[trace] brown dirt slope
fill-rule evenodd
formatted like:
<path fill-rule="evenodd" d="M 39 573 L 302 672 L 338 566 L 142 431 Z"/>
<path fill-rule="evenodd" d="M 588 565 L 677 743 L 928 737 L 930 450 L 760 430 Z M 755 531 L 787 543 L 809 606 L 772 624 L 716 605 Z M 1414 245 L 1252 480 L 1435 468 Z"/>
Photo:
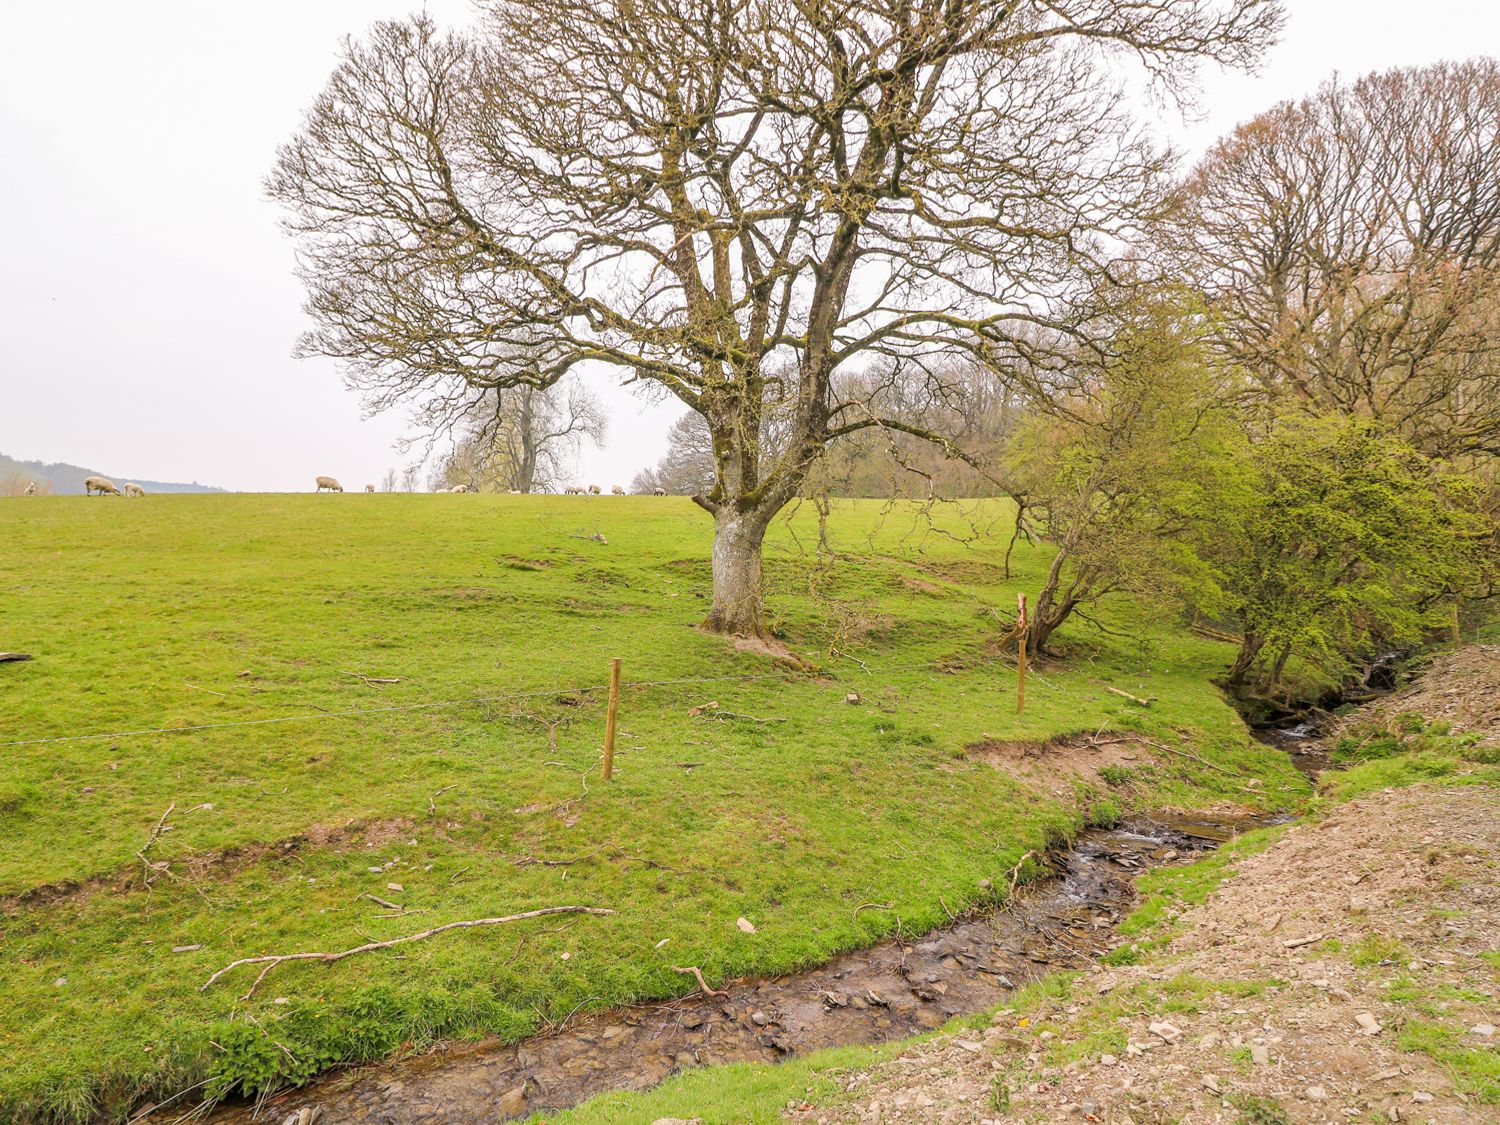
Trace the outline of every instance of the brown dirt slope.
<path fill-rule="evenodd" d="M 1141 964 L 1089 972 L 1026 1018 L 1006 1009 L 986 1031 L 933 1041 L 870 1073 L 850 1075 L 846 1102 L 799 1111 L 797 1119 L 819 1122 L 1099 1121 L 1109 1123 L 1222 1122 L 1254 1125 L 1363 1120 L 1500 1121 L 1500 1106 L 1488 1104 L 1472 1073 L 1495 1065 L 1497 968 L 1479 956 L 1500 947 L 1500 792 L 1485 787 L 1433 788 L 1422 786 L 1364 797 L 1319 822 L 1295 827 L 1267 851 L 1240 862 L 1237 873 L 1202 905 L 1183 912 L 1181 936 Z M 1445 1064 L 1451 1051 L 1467 1052 L 1465 1069 Z M 1443 1055 L 1408 1049 L 1421 1042 Z"/>
<path fill-rule="evenodd" d="M 1352 713 L 1350 723 L 1364 724 L 1372 721 L 1388 723 L 1401 712 L 1418 712 L 1430 721 L 1451 723 L 1454 733 L 1479 732 L 1482 744 L 1500 745 L 1500 644 L 1470 646 L 1437 655 L 1417 682 Z"/>

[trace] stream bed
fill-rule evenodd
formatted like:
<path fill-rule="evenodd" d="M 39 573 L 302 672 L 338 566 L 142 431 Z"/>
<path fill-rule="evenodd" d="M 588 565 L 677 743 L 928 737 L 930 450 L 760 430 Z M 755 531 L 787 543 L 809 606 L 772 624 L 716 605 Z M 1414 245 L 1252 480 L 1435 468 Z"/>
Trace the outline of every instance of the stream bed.
<path fill-rule="evenodd" d="M 1166 822 L 1135 819 L 1118 828 L 1085 830 L 1070 849 L 1048 855 L 1055 874 L 1021 893 L 1011 908 L 959 918 L 947 927 L 837 956 L 820 967 L 778 977 L 728 982 L 721 996 L 696 995 L 599 1012 L 519 1043 L 445 1044 L 417 1056 L 333 1073 L 305 1087 L 279 1095 L 266 1106 L 223 1104 L 208 1118 L 219 1125 L 295 1121 L 299 1110 L 322 1107 L 322 1125 L 464 1125 L 519 1117 L 543 1109 L 564 1109 L 606 1091 L 646 1089 L 685 1068 L 743 1061 L 772 1061 L 833 1046 L 880 1043 L 937 1028 L 953 1017 L 998 1007 L 1012 991 L 1054 970 L 1083 967 L 1113 946 L 1113 927 L 1134 902 L 1133 876 L 1152 866 L 1190 861 L 1219 842 L 1266 821 L 1181 819 Z M 165 1108 L 146 1120 L 164 1124 L 176 1115 Z"/>

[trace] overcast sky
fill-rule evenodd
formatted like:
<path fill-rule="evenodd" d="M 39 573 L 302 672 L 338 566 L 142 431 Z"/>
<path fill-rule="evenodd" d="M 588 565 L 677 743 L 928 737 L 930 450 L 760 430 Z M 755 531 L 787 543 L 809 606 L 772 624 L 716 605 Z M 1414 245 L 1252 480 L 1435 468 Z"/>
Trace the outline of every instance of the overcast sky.
<path fill-rule="evenodd" d="M 279 143 L 289 137 L 333 66 L 340 37 L 413 8 L 399 0 L 262 0 L 254 4 L 217 4 L 194 0 L 60 0 L 7 4 L 0 46 L 0 454 L 77 464 L 126 477 L 200 481 L 239 490 L 304 490 L 323 472 L 355 489 L 403 462 L 391 443 L 407 429 L 399 415 L 362 420 L 359 402 L 330 362 L 290 358 L 304 319 L 289 246 L 260 187 Z M 1208 74 L 1198 122 L 1165 121 L 1165 132 L 1192 152 L 1276 101 L 1308 92 L 1329 75 L 1500 52 L 1500 6 L 1455 0 L 1288 0 L 1290 19 L 1283 39 L 1256 76 Z M 614 424 L 607 448 L 586 453 L 579 477 L 604 484 L 623 483 L 663 453 L 665 428 L 681 408 L 647 404 L 613 387 L 605 396 Z M 429 0 L 425 8 L 442 23 L 467 23 L 470 0 Z"/>

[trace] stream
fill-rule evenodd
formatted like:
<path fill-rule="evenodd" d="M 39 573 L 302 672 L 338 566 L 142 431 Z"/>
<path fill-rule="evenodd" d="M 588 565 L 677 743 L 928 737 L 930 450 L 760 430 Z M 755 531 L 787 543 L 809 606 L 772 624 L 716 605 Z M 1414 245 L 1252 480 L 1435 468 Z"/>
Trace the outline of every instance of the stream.
<path fill-rule="evenodd" d="M 324 1125 L 431 1125 L 499 1121 L 540 1110 L 568 1108 L 604 1091 L 648 1089 L 679 1069 L 741 1061 L 772 1061 L 833 1046 L 878 1043 L 937 1028 L 951 1018 L 999 1006 L 1010 992 L 1055 970 L 1086 966 L 1113 945 L 1113 927 L 1134 903 L 1133 876 L 1150 867 L 1190 860 L 1262 820 L 1134 819 L 1117 828 L 1085 830 L 1070 849 L 1049 855 L 1055 875 L 1022 892 L 1010 909 L 959 918 L 945 928 L 837 956 L 825 965 L 789 975 L 727 983 L 724 996 L 697 995 L 605 1011 L 519 1043 L 444 1044 L 419 1056 L 337 1072 L 272 1100 L 257 1116 L 253 1105 L 225 1103 L 208 1118 L 219 1125 L 296 1121 L 299 1110 L 322 1106 Z M 163 1124 L 175 1114 L 165 1109 L 145 1119 Z"/>

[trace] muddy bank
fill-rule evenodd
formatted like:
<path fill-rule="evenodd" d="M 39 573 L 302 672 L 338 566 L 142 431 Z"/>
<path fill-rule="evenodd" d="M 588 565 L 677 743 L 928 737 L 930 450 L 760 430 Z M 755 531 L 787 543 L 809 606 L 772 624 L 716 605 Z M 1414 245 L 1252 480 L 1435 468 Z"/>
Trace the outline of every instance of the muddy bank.
<path fill-rule="evenodd" d="M 1055 969 L 1082 967 L 1110 947 L 1113 926 L 1133 902 L 1132 876 L 1149 866 L 1189 860 L 1250 823 L 1135 821 L 1118 829 L 1085 831 L 1071 850 L 1050 857 L 1058 875 L 1023 894 L 1013 908 L 983 917 L 961 919 L 941 930 L 843 955 L 823 966 L 785 977 L 730 983 L 724 995 L 692 997 L 613 1010 L 518 1044 L 446 1045 L 419 1057 L 339 1073 L 276 1098 L 256 1116 L 252 1106 L 223 1105 L 208 1119 L 223 1125 L 282 1120 L 302 1107 L 322 1106 L 327 1125 L 414 1125 L 494 1121 L 543 1109 L 564 1109 L 605 1091 L 650 1088 L 678 1069 L 743 1061 L 771 1061 L 832 1046 L 879 1043 L 935 1028 L 953 1017 L 995 1007 L 1013 990 Z M 176 1110 L 159 1112 L 146 1120 L 164 1124 Z"/>

